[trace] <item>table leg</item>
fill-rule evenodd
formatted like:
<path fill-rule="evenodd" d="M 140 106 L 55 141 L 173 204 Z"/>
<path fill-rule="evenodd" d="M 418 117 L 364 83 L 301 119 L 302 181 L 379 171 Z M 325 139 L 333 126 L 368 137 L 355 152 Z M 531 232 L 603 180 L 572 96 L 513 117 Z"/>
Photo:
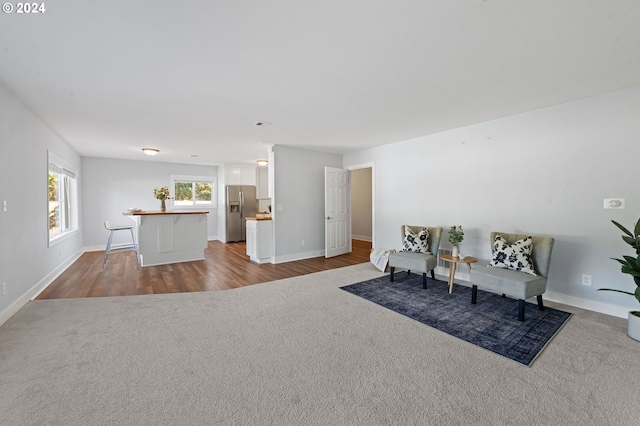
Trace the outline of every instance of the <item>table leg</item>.
<path fill-rule="evenodd" d="M 470 263 L 467 263 L 468 268 L 470 275 L 471 273 L 471 268 Z"/>
<path fill-rule="evenodd" d="M 457 263 L 455 262 L 451 262 L 450 265 L 449 284 L 449 294 L 451 294 L 453 289 L 453 285 L 456 268 Z"/>

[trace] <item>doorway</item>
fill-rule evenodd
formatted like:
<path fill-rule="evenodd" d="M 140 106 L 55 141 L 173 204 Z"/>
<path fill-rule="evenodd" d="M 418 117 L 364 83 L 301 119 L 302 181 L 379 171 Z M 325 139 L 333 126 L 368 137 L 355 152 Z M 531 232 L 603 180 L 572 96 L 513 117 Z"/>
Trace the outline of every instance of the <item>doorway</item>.
<path fill-rule="evenodd" d="M 350 180 L 351 184 L 351 238 L 353 239 L 371 242 L 373 247 L 376 246 L 372 243 L 375 241 L 374 234 L 375 215 L 374 204 L 375 191 L 374 180 L 374 167 L 372 163 L 348 167 L 351 172 Z"/>

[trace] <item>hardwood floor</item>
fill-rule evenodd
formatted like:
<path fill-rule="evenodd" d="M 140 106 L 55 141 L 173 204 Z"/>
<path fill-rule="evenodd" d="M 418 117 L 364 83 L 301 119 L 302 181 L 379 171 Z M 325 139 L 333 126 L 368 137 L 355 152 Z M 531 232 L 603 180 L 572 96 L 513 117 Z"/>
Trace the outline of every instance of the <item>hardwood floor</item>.
<path fill-rule="evenodd" d="M 245 286 L 368 262 L 372 243 L 353 239 L 353 249 L 351 253 L 327 259 L 321 257 L 277 264 L 257 264 L 250 262 L 246 252 L 245 243 L 222 243 L 218 241 L 210 241 L 205 252 L 205 260 L 166 265 L 142 267 L 138 265 L 133 251 L 114 252 L 110 254 L 106 267 L 102 269 L 103 251 L 85 253 L 38 296 L 37 300 L 169 293 L 223 290 Z"/>

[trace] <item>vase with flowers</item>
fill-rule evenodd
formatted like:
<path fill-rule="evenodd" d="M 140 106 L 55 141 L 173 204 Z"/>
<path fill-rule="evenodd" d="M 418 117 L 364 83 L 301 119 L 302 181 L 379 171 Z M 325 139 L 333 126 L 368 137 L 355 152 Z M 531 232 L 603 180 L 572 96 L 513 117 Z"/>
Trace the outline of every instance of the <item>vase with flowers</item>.
<path fill-rule="evenodd" d="M 160 188 L 156 188 L 153 190 L 155 198 L 161 201 L 161 211 L 166 211 L 166 200 L 171 199 L 169 190 L 167 186 L 164 186 Z"/>

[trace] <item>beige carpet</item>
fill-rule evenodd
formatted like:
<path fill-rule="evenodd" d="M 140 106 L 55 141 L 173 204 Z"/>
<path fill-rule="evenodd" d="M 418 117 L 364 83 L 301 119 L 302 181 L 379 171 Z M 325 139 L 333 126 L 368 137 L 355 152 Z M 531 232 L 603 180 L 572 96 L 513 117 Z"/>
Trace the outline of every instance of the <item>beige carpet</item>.
<path fill-rule="evenodd" d="M 640 344 L 626 336 L 626 320 L 554 304 L 575 314 L 530 368 L 454 338 L 337 288 L 381 275 L 371 264 L 362 265 L 228 291 L 129 297 L 32 301 L 0 328 L 0 424 L 7 425 L 462 425 L 540 424 L 545 425 L 637 425 L 640 417 Z"/>

